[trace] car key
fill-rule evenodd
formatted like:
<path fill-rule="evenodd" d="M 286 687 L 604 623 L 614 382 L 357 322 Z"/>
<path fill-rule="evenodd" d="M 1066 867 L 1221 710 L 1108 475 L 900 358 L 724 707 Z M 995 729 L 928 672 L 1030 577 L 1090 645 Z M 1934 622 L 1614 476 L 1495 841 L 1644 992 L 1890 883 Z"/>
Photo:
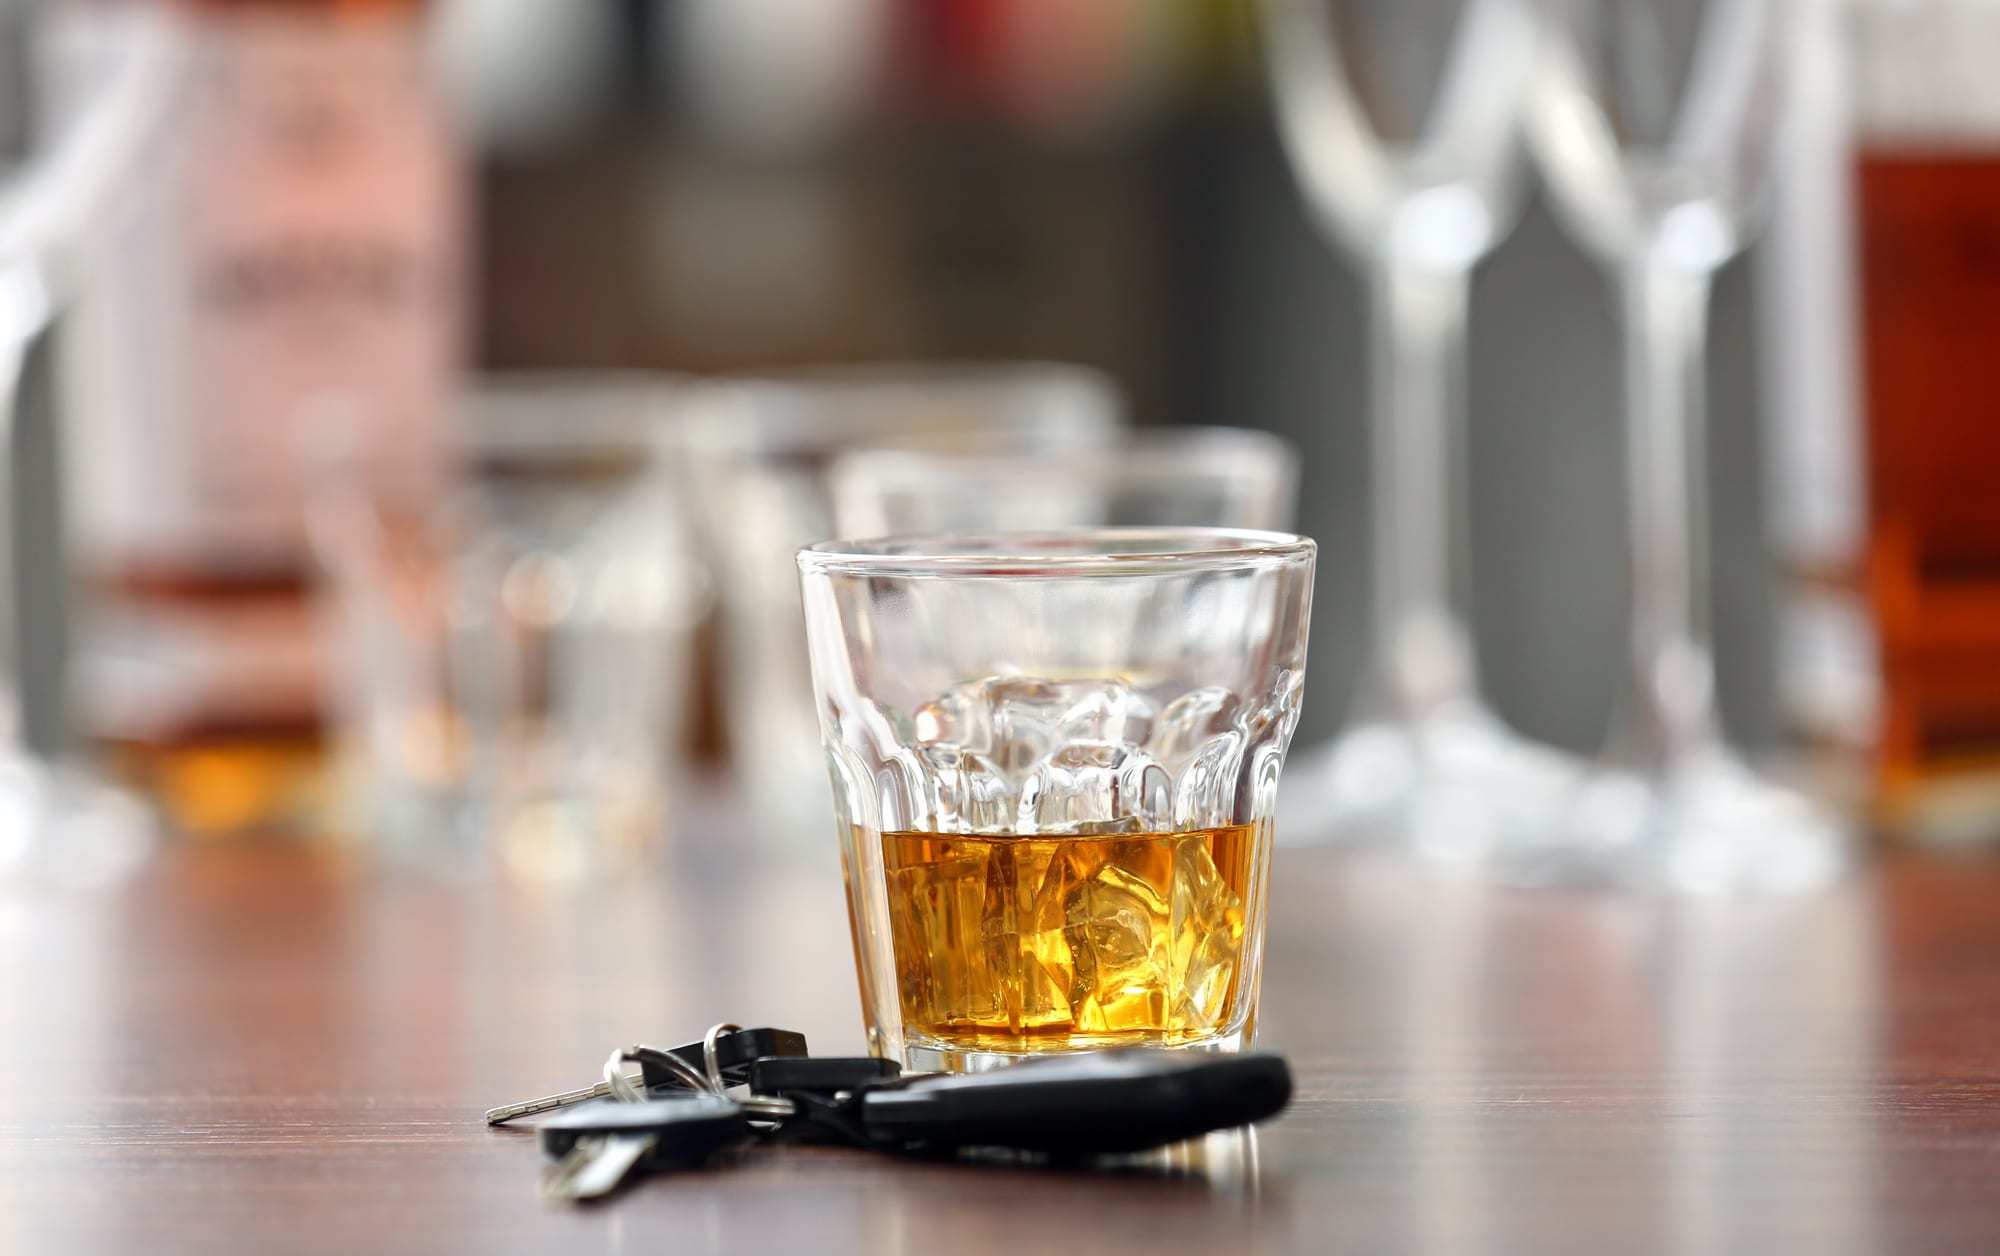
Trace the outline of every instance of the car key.
<path fill-rule="evenodd" d="M 845 1113 L 844 1102 L 854 1091 L 898 1077 L 901 1069 L 895 1061 L 874 1057 L 809 1059 L 776 1057 L 757 1060 L 750 1070 L 749 1090 L 758 1103 L 771 1096 L 789 1104 L 789 1112 L 779 1118 L 772 1134 L 779 1141 L 867 1145 L 866 1137 Z"/>
<path fill-rule="evenodd" d="M 828 1097 L 860 1089 L 864 1086 L 898 1078 L 901 1069 L 895 1061 L 876 1057 L 829 1058 L 767 1057 L 752 1062 L 747 1083 L 753 1094 L 791 1097 L 801 1092 Z"/>
<path fill-rule="evenodd" d="M 934 1075 L 878 1083 L 853 1092 L 832 1114 L 878 1149 L 922 1153 L 948 1152 L 970 1147 L 997 1147 L 1071 1157 L 1139 1151 L 1266 1118 L 1283 1109 L 1292 1094 L 1292 1080 L 1284 1058 L 1269 1054 L 1209 1055 L 1138 1048 L 1028 1062 L 986 1074 Z"/>
<path fill-rule="evenodd" d="M 748 1083 L 753 1066 L 761 1059 L 795 1059 L 808 1057 L 808 1048 L 805 1036 L 794 1031 L 766 1027 L 747 1029 L 730 1026 L 728 1032 L 713 1035 L 713 1068 L 707 1058 L 709 1039 L 676 1047 L 666 1052 L 697 1070 L 711 1070 L 724 1086 Z M 651 1090 L 682 1088 L 687 1084 L 679 1074 L 648 1061 L 642 1061 L 644 1084 Z"/>
<path fill-rule="evenodd" d="M 606 1099 L 578 1107 L 544 1122 L 537 1131 L 543 1150 L 555 1160 L 544 1180 L 544 1193 L 549 1197 L 578 1203 L 608 1196 L 639 1170 L 655 1171 L 696 1166 L 720 1151 L 757 1137 L 741 1105 L 720 1096 L 682 1091 L 677 1097 L 628 1103 Z"/>
<path fill-rule="evenodd" d="M 791 1031 L 767 1027 L 747 1029 L 726 1025 L 716 1027 L 705 1039 L 649 1054 L 674 1057 L 698 1075 L 706 1068 L 706 1053 L 712 1039 L 719 1073 L 725 1085 L 746 1082 L 751 1064 L 763 1057 L 804 1057 L 808 1051 L 804 1035 Z M 612 1083 L 602 1081 L 588 1086 L 489 1109 L 483 1115 L 488 1124 L 495 1125 L 611 1095 Z M 642 1064 L 640 1081 L 655 1098 L 691 1087 L 691 1082 L 679 1072 L 648 1061 Z"/>

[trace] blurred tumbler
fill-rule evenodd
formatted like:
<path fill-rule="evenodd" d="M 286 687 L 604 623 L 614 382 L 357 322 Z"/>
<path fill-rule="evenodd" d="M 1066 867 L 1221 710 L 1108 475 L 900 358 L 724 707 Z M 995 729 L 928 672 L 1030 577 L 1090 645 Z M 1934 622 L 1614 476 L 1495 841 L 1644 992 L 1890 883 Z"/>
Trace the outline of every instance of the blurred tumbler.
<path fill-rule="evenodd" d="M 828 471 L 841 453 L 871 447 L 1037 451 L 1086 449 L 1107 442 L 1123 421 L 1122 402 L 1111 383 L 1093 370 L 1066 365 L 1027 363 L 984 366 L 917 364 L 820 370 L 758 380 L 713 383 L 695 390 L 685 408 L 680 460 L 719 601 L 723 712 L 733 769 L 766 834 L 782 845 L 819 832 L 829 805 L 818 722 L 812 698 L 794 556 L 799 547 L 835 537 L 836 528 Z"/>
<path fill-rule="evenodd" d="M 495 869 L 531 880 L 584 881 L 639 869 L 659 846 L 676 783 L 692 633 L 702 602 L 660 447 L 660 383 L 643 378 L 555 373 L 504 377 L 467 392 L 450 445 L 455 474 L 447 492 L 414 496 L 329 440 L 319 451 L 307 496 L 313 541 L 324 566 L 336 679 L 331 689 L 340 765 L 339 830 L 392 861 L 455 874 Z"/>
<path fill-rule="evenodd" d="M 837 533 L 843 537 L 1036 531 L 1060 528 L 1144 527 L 1216 527 L 1282 532 L 1292 526 L 1296 507 L 1299 462 L 1294 448 L 1281 437 L 1255 430 L 1217 427 L 1139 430 L 1091 449 L 1009 453 L 908 449 L 863 451 L 841 457 L 830 473 Z"/>

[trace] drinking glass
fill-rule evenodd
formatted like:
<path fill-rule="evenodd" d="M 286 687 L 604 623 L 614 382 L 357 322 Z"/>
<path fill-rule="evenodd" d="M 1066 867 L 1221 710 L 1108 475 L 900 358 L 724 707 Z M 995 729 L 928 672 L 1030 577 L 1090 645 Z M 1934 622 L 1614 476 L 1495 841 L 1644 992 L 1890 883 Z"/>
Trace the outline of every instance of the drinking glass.
<path fill-rule="evenodd" d="M 32 446 L 46 450 L 56 423 L 50 408 L 62 404 L 51 347 L 73 295 L 94 261 L 93 246 L 145 171 L 145 155 L 170 122 L 193 55 L 183 32 L 171 16 L 141 5 L 128 12 L 87 15 L 94 35 L 87 64 L 72 64 L 56 126 L 0 188 L 0 507 L 0 571 L 4 571 L 7 662 L 0 675 L 0 874 L 23 869 L 56 880 L 101 883 L 137 866 L 158 836 L 145 805 L 71 758 L 59 687 L 46 681 L 61 661 L 59 579 L 59 505 L 52 475 L 31 489 L 39 514 L 24 509 L 16 478 L 15 451 Z M 51 39 L 72 31 L 37 27 L 49 6 L 18 7 L 5 16 L 9 40 L 34 32 Z M 18 70 L 27 60 L 21 47 L 1 49 Z"/>
<path fill-rule="evenodd" d="M 1706 307 L 1711 277 L 1743 244 L 1753 224 L 1781 100 L 1780 74 L 1787 30 L 1783 0 L 1713 0 L 1667 5 L 1588 0 L 1539 0 L 1545 56 L 1531 106 L 1531 136 L 1560 213 L 1619 286 L 1625 309 L 1625 416 L 1631 575 L 1629 678 L 1605 754 L 1560 839 L 1519 853 L 1549 876 L 1581 871 L 1700 889 L 1807 886 L 1829 879 L 1841 864 L 1841 826 L 1800 795 L 1759 778 L 1724 744 L 1716 719 L 1707 589 L 1709 578 L 1702 385 Z"/>
<path fill-rule="evenodd" d="M 1058 452 L 985 452 L 906 449 L 865 450 L 840 457 L 829 473 L 837 534 L 858 537 L 1113 526 L 1212 526 L 1267 530 L 1290 528 L 1295 512 L 1298 477 L 1297 454 L 1289 442 L 1271 434 L 1239 428 L 1179 428 L 1132 432 L 1095 448 Z"/>
<path fill-rule="evenodd" d="M 1025 363 L 985 365 L 911 364 L 818 369 L 753 380 L 720 381 L 693 389 L 681 404 L 677 453 L 702 553 L 710 558 L 719 602 L 723 716 L 735 776 L 763 834 L 779 845 L 805 840 L 826 806 L 793 556 L 799 547 L 835 535 L 827 470 L 839 453 L 864 446 L 917 445 L 933 448 L 1073 450 L 1101 442 L 1122 424 L 1122 402 L 1108 379 L 1092 369 L 1058 364 Z"/>
<path fill-rule="evenodd" d="M 913 1068 L 955 1071 L 988 1069 L 1029 1055 L 1130 1045 L 1235 1050 L 1254 1035 L 1277 784 L 1301 704 L 1315 544 L 1290 534 L 1214 529 L 1101 529 L 817 544 L 799 555 L 813 669 L 870 1049 Z"/>
<path fill-rule="evenodd" d="M 1373 396 L 1371 405 L 1374 655 L 1349 731 L 1302 762 L 1288 778 L 1287 823 L 1295 838 L 1394 839 L 1435 855 L 1474 856 L 1554 824 L 1576 773 L 1566 757 L 1514 734 L 1483 702 L 1463 615 L 1464 492 L 1463 352 L 1469 280 L 1473 266 L 1512 228 L 1518 200 L 1518 112 L 1533 62 L 1534 25 L 1514 0 L 1265 0 L 1267 53 L 1282 138 L 1311 212 L 1328 236 L 1367 269 L 1372 296 Z"/>
<path fill-rule="evenodd" d="M 672 800 L 693 633 L 703 595 L 678 530 L 678 510 L 661 450 L 662 383 L 642 378 L 555 373 L 496 379 L 468 392 L 456 420 L 454 484 L 432 496 L 420 484 L 386 483 L 380 471 L 322 450 L 308 516 L 326 576 L 326 601 L 339 668 L 333 699 L 348 814 L 340 826 L 396 859 L 449 871 L 500 870 L 534 880 L 584 880 L 638 867 L 658 845 Z M 309 425 L 328 434 L 356 429 L 351 422 Z"/>

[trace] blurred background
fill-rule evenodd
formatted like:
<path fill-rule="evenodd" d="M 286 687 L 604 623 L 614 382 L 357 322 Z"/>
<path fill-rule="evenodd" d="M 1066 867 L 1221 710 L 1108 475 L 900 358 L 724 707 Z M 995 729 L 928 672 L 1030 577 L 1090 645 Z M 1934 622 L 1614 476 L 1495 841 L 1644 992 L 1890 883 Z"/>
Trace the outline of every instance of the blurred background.
<path fill-rule="evenodd" d="M 1274 122 L 1255 5 L 1245 0 L 8 0 L 0 84 L 21 180 L 84 171 L 56 221 L 71 250 L 24 330 L 12 456 L 20 739 L 40 759 L 98 767 L 196 836 L 354 828 L 460 850 L 494 827 L 463 812 L 463 794 L 581 770 L 549 795 L 594 800 L 586 817 L 522 803 L 524 849 L 565 826 L 651 833 L 666 810 L 649 776 L 748 779 L 743 691 L 729 677 L 753 619 L 784 639 L 787 550 L 836 522 L 822 472 L 841 449 L 985 429 L 982 443 L 1093 443 L 1117 426 L 1254 428 L 1286 439 L 1293 462 L 1264 482 L 1297 505 L 1254 520 L 1314 535 L 1321 547 L 1303 746 L 1347 723 L 1370 647 L 1370 338 L 1367 274 L 1314 224 Z M 2000 455 L 1980 383 L 2000 227 L 2000 108 L 1982 109 L 1977 49 L 2000 49 L 2000 16 L 1979 3 L 1800 0 L 1761 238 L 1718 271 L 1708 342 L 1707 520 L 1722 722 L 1761 762 L 1834 762 L 1828 795 L 1894 830 L 1959 842 L 2000 838 L 2000 622 L 1982 608 L 1999 543 L 1988 473 Z M 1526 174 L 1521 216 L 1474 273 L 1468 319 L 1465 606 L 1492 707 L 1529 737 L 1586 756 L 1601 743 L 1618 693 L 1627 590 L 1619 294 Z M 1444 48 L 1468 5 L 1382 5 L 1364 17 Z M 479 729 L 509 729 L 542 720 L 533 769 L 484 756 Z M 1349 51 L 1355 81 L 1426 70 Z"/>

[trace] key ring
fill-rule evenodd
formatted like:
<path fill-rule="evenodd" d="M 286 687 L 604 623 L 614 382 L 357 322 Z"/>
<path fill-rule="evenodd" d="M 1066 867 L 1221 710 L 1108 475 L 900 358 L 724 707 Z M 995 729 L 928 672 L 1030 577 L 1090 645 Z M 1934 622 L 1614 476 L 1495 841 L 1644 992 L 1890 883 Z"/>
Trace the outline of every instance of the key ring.
<path fill-rule="evenodd" d="M 722 1034 L 741 1030 L 741 1026 L 731 1022 L 718 1022 L 705 1032 L 702 1043 L 702 1054 L 710 1090 L 719 1095 L 726 1091 L 727 1083 L 722 1074 L 719 1062 L 718 1041 Z"/>
<path fill-rule="evenodd" d="M 655 1067 L 671 1074 L 689 1088 L 702 1093 L 721 1094 L 721 1090 L 711 1085 L 709 1078 L 675 1054 L 656 1047 L 638 1044 L 614 1053 L 606 1065 L 605 1082 L 614 1096 L 624 1101 L 642 1101 L 648 1096 L 618 1066 L 630 1062 L 640 1063 L 644 1067 Z M 619 1080 L 612 1080 L 615 1071 Z"/>
<path fill-rule="evenodd" d="M 669 1051 L 639 1043 L 614 1053 L 607 1061 L 597 1084 L 485 1110 L 484 1118 L 489 1125 L 503 1125 L 518 1118 L 547 1112 L 608 1095 L 621 1103 L 647 1100 L 646 1078 L 662 1072 L 693 1092 L 728 1098 L 729 1082 L 721 1067 L 720 1050 L 723 1036 L 743 1031 L 734 1023 L 724 1022 L 711 1027 L 700 1042 Z M 794 1115 L 794 1105 L 784 1098 L 747 1094 L 736 1101 L 749 1115 L 775 1120 Z M 637 1078 L 626 1074 L 622 1066 L 632 1062 L 641 1063 L 647 1071 Z M 804 1040 L 793 1033 L 798 1054 L 804 1054 Z M 701 1054 L 701 1068 L 690 1061 L 697 1048 Z M 758 1031 L 764 1033 L 782 1035 L 782 1031 Z"/>
<path fill-rule="evenodd" d="M 704 1066 L 712 1093 L 726 1096 L 727 1082 L 722 1075 L 719 1063 L 718 1041 L 723 1034 L 740 1031 L 741 1026 L 730 1022 L 721 1022 L 709 1027 L 704 1036 L 702 1046 Z M 779 1119 L 787 1118 L 795 1114 L 796 1106 L 791 1100 L 779 1097 L 748 1094 L 734 1100 L 750 1115 Z"/>
<path fill-rule="evenodd" d="M 661 1049 L 640 1044 L 613 1053 L 604 1067 L 604 1084 L 611 1097 L 622 1102 L 643 1102 L 648 1096 L 623 1070 L 623 1064 L 634 1062 L 664 1070 L 695 1091 L 729 1099 L 728 1084 L 721 1072 L 716 1042 L 723 1034 L 737 1031 L 741 1027 L 725 1022 L 711 1027 L 703 1039 L 704 1070 L 698 1071 L 679 1056 Z M 780 1120 L 794 1115 L 797 1109 L 791 1100 L 780 1097 L 749 1094 L 733 1100 L 750 1115 Z"/>

